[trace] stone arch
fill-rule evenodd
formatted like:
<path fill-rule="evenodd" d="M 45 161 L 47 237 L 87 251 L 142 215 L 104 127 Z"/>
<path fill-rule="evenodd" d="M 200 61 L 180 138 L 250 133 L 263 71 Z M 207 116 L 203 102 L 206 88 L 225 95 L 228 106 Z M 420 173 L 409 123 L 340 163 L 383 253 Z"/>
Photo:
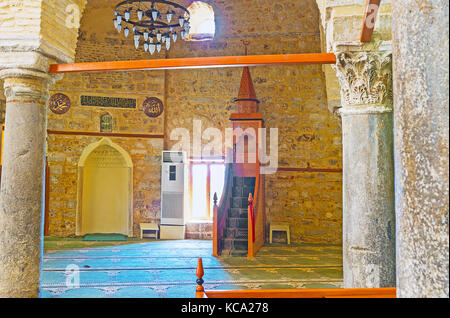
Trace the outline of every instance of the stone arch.
<path fill-rule="evenodd" d="M 131 158 L 127 152 L 108 138 L 104 138 L 99 141 L 88 145 L 81 155 L 78 165 L 78 197 L 76 221 L 76 235 L 80 236 L 92 233 L 114 233 L 132 236 L 133 220 L 133 164 Z"/>

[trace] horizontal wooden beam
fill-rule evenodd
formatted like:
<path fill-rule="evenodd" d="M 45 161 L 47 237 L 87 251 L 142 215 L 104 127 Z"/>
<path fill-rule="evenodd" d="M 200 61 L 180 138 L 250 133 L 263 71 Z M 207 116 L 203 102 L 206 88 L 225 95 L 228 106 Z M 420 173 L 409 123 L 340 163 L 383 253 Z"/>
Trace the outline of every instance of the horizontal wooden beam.
<path fill-rule="evenodd" d="M 279 166 L 278 171 L 283 172 L 295 172 L 314 173 L 343 173 L 343 170 L 341 169 L 321 168 L 305 168 L 285 167 L 280 167 Z"/>
<path fill-rule="evenodd" d="M 272 65 L 309 64 L 336 64 L 336 59 L 334 53 L 318 53 L 316 54 L 297 54 L 275 55 L 232 56 L 212 57 L 186 58 L 166 59 L 143 60 L 100 62 L 79 63 L 67 64 L 54 64 L 50 66 L 50 73 L 92 72 L 109 71 L 158 70 L 187 69 L 210 68 L 233 67 Z"/>
<path fill-rule="evenodd" d="M 129 133 L 112 133 L 98 132 L 76 131 L 61 131 L 49 130 L 46 132 L 50 135 L 56 135 L 75 136 L 79 136 L 102 137 L 109 137 L 130 138 L 153 139 L 164 139 L 164 135 L 139 134 Z"/>
<path fill-rule="evenodd" d="M 363 24 L 361 33 L 360 37 L 360 41 L 366 43 L 371 42 L 372 37 L 378 12 L 380 6 L 381 0 L 367 0 L 364 13 Z"/>
<path fill-rule="evenodd" d="M 210 291 L 204 291 L 202 294 L 207 296 L 204 298 L 224 298 L 233 299 L 246 298 L 250 299 L 273 298 L 354 298 L 396 298 L 396 288 L 364 288 L 350 289 L 330 288 L 328 289 L 283 289 L 261 290 L 263 289 L 255 290 L 244 290 L 222 291 L 218 290 Z"/>

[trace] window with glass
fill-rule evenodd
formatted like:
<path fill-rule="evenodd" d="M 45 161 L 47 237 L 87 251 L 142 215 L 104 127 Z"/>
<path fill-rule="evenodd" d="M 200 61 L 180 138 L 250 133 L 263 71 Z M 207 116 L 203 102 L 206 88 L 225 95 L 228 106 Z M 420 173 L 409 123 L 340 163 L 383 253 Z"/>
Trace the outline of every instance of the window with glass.
<path fill-rule="evenodd" d="M 103 114 L 100 118 L 100 131 L 103 132 L 112 132 L 113 130 L 113 120 L 111 114 L 107 113 L 105 114 Z"/>
<path fill-rule="evenodd" d="M 204 161 L 200 162 L 191 162 L 191 218 L 198 221 L 203 220 L 207 221 L 212 220 L 214 203 L 213 201 L 214 193 L 216 193 L 220 201 L 224 189 L 225 175 L 225 164 L 221 161 L 213 161 L 207 162 Z"/>

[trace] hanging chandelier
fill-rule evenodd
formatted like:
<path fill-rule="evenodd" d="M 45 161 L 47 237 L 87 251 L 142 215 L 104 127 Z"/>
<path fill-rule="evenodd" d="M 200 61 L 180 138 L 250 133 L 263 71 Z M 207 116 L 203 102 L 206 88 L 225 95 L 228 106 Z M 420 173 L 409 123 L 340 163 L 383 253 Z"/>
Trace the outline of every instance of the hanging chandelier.
<path fill-rule="evenodd" d="M 128 0 L 117 4 L 114 13 L 114 26 L 120 34 L 123 30 L 124 38 L 128 38 L 131 33 L 136 49 L 143 45 L 144 50 L 152 55 L 156 52 L 160 52 L 164 48 L 168 51 L 173 43 L 177 42 L 178 38 L 185 40 L 190 31 L 190 16 L 188 10 L 184 7 L 174 2 L 162 0 Z"/>

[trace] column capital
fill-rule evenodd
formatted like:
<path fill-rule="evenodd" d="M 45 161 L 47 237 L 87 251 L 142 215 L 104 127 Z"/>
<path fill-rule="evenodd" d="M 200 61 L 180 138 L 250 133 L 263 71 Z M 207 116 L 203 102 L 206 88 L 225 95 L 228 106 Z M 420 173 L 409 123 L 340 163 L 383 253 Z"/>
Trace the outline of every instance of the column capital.
<path fill-rule="evenodd" d="M 358 109 L 359 113 L 365 108 L 369 107 L 373 112 L 376 107 L 392 108 L 393 93 L 392 84 L 392 52 L 388 51 L 379 52 L 359 51 L 355 52 L 350 51 L 336 53 L 337 64 L 333 67 L 335 70 L 341 86 L 341 96 L 343 108 L 349 108 Z"/>
<path fill-rule="evenodd" d="M 342 116 L 363 115 L 378 114 L 390 113 L 393 113 L 393 109 L 392 107 L 381 104 L 369 104 L 367 105 L 357 105 L 347 106 L 339 109 L 339 114 Z"/>
<path fill-rule="evenodd" d="M 7 100 L 15 99 L 21 96 L 42 99 L 48 98 L 48 86 L 63 77 L 60 75 L 52 75 L 48 73 L 50 64 L 55 62 L 51 59 L 38 52 L 0 52 L 0 81 L 4 81 L 5 96 Z"/>
<path fill-rule="evenodd" d="M 0 70 L 0 79 L 3 80 L 4 92 L 7 101 L 11 101 L 20 98 L 28 98 L 41 100 L 45 103 L 49 97 L 49 86 L 57 79 L 49 74 L 28 69 L 14 68 L 6 69 Z"/>

